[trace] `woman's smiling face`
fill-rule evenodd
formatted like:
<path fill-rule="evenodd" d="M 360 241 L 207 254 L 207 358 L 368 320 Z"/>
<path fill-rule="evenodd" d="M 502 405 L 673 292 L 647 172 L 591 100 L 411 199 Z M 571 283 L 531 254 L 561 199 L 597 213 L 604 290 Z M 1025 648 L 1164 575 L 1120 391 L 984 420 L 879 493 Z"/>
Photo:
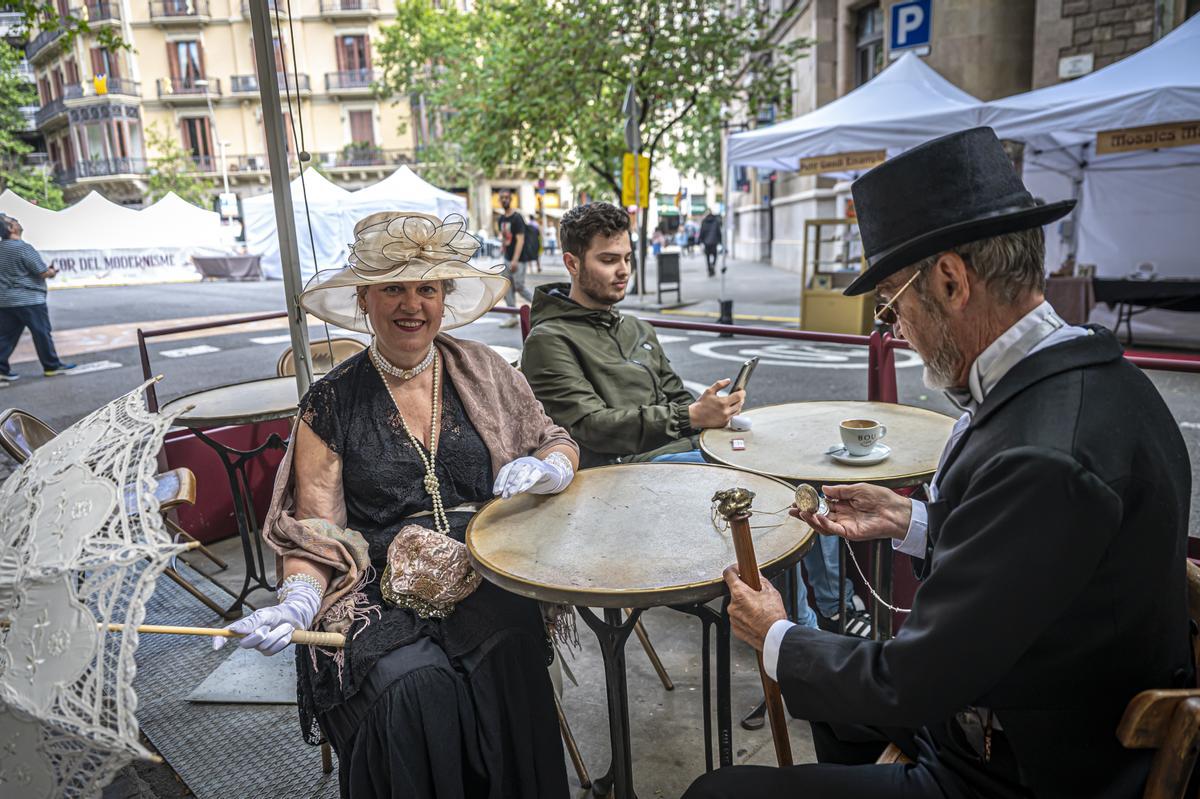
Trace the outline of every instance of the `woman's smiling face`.
<path fill-rule="evenodd" d="M 443 282 L 435 281 L 401 282 L 370 286 L 361 295 L 360 304 L 364 309 L 382 352 L 399 366 L 408 367 L 423 359 L 442 324 L 445 298 Z"/>

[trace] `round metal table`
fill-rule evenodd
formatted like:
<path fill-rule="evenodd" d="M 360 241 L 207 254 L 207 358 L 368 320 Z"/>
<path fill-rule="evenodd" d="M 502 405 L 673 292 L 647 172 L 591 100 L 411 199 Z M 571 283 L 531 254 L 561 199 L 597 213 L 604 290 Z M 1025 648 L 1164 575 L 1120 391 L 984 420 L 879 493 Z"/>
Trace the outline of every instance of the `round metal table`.
<path fill-rule="evenodd" d="M 267 579 L 263 553 L 246 466 L 251 459 L 268 449 L 286 449 L 286 443 L 278 434 L 272 433 L 265 442 L 251 450 L 240 450 L 228 447 L 204 433 L 204 429 L 268 422 L 295 416 L 298 408 L 298 389 L 295 376 L 288 376 L 249 381 L 206 389 L 176 398 L 165 404 L 163 410 L 190 406 L 189 410 L 174 420 L 175 424 L 189 429 L 217 453 L 228 476 L 239 535 L 242 541 L 246 572 L 242 589 L 225 615 L 231 617 L 240 609 L 249 593 L 259 587 L 273 592 L 275 588 Z"/>
<path fill-rule="evenodd" d="M 739 469 L 783 479 L 793 483 L 809 483 L 816 486 L 865 482 L 893 488 L 913 486 L 928 480 L 935 472 L 955 419 L 933 411 L 895 403 L 850 401 L 807 401 L 764 406 L 744 412 L 752 423 L 752 430 L 741 432 L 719 429 L 704 430 L 700 437 L 700 447 L 707 458 Z M 843 465 L 825 453 L 832 444 L 841 444 L 839 426 L 844 419 L 871 418 L 888 427 L 884 441 L 891 449 L 890 457 L 872 466 Z M 890 601 L 892 547 L 882 541 L 873 543 L 873 582 L 877 591 Z M 875 638 L 891 633 L 891 613 L 880 603 L 872 599 L 872 626 Z M 730 443 L 735 437 L 745 440 L 745 450 L 733 451 Z M 844 579 L 843 550 L 839 550 L 839 586 Z M 839 618 L 846 620 L 843 591 Z"/>
<path fill-rule="evenodd" d="M 520 348 L 493 344 L 488 344 L 489 347 L 503 358 L 511 365 L 515 367 L 519 365 L 522 352 Z"/>
<path fill-rule="evenodd" d="M 706 457 L 723 464 L 754 473 L 817 485 L 865 482 L 891 487 L 913 486 L 927 480 L 936 470 L 942 450 L 950 435 L 955 420 L 942 414 L 911 406 L 883 402 L 813 401 L 763 406 L 744 413 L 752 422 L 752 430 L 742 432 L 720 429 L 704 430 L 700 437 L 700 446 Z M 887 427 L 887 436 L 881 440 L 891 448 L 891 456 L 874 466 L 855 466 L 840 464 L 824 452 L 832 445 L 841 443 L 839 425 L 843 420 L 856 418 L 874 419 Z M 735 437 L 745 440 L 745 451 L 733 451 L 730 443 Z"/>
<path fill-rule="evenodd" d="M 796 563 L 811 543 L 813 532 L 806 524 L 784 513 L 793 500 L 793 488 L 781 480 L 719 466 L 673 463 L 613 465 L 580 471 L 565 492 L 550 496 L 523 494 L 508 500 L 490 502 L 471 519 L 465 536 L 473 566 L 489 580 L 513 593 L 548 602 L 573 604 L 600 641 L 607 684 L 612 754 L 611 777 L 595 781 L 598 791 L 611 779 L 618 799 L 633 796 L 624 644 L 643 609 L 662 605 L 699 617 L 704 625 L 703 681 L 707 764 L 711 765 L 708 635 L 710 624 L 718 625 L 718 734 L 722 766 L 732 762 L 732 740 L 728 693 L 728 619 L 703 604 L 727 593 L 721 572 L 737 561 L 730 533 L 713 528 L 711 499 L 716 490 L 745 487 L 756 493 L 754 506 L 763 512 L 752 519 L 755 549 L 762 570 L 769 575 Z M 591 609 L 604 608 L 603 622 Z M 623 620 L 622 608 L 636 608 Z"/>

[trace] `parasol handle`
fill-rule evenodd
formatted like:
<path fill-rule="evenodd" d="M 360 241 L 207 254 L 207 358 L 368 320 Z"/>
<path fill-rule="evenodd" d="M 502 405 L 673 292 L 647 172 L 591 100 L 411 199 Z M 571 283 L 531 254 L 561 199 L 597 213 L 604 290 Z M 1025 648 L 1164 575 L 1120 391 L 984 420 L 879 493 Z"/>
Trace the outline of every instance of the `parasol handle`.
<path fill-rule="evenodd" d="M 793 765 L 785 712 L 779 685 L 766 674 L 761 652 L 758 652 L 757 660 L 778 763 L 782 767 Z M 749 522 L 750 513 L 740 513 L 729 518 L 739 571 L 740 579 L 755 591 L 761 590 L 760 573 L 753 546 Z"/>
<path fill-rule="evenodd" d="M 139 625 L 136 629 L 140 633 L 191 635 L 231 638 L 243 638 L 243 634 L 235 633 L 222 628 L 193 627 L 158 625 Z M 345 638 L 344 634 L 303 630 L 298 630 L 292 633 L 291 644 L 315 645 L 332 648 L 340 648 L 345 646 Z M 108 624 L 108 629 L 116 633 L 124 630 L 125 624 Z"/>

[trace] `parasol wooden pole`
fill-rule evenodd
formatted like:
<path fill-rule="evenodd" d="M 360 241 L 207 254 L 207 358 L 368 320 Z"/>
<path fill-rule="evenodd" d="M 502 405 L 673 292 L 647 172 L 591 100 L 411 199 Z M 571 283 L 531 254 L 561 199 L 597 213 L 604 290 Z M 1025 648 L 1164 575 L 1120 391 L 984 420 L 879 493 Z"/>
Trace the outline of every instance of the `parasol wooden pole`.
<path fill-rule="evenodd" d="M 761 652 L 756 655 L 778 763 L 782 767 L 793 765 L 785 713 L 779 685 L 766 674 Z M 761 590 L 760 573 L 753 546 L 749 522 L 750 514 L 746 512 L 727 517 L 730 524 L 739 569 L 740 579 L 755 591 Z"/>
<path fill-rule="evenodd" d="M 221 628 L 193 627 L 157 625 L 139 625 L 136 629 L 139 633 L 193 635 L 230 638 L 241 638 L 246 636 Z M 303 630 L 293 632 L 291 643 L 340 648 L 345 645 L 345 636 L 341 634 Z M 120 632 L 125 629 L 125 625 L 116 623 L 107 625 L 109 631 Z"/>

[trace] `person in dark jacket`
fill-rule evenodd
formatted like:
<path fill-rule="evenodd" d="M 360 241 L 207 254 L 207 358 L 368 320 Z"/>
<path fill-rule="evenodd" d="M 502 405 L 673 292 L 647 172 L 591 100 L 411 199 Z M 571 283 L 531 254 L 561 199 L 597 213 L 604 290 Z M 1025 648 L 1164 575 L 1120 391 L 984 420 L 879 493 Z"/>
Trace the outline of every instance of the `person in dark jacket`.
<path fill-rule="evenodd" d="M 753 592 L 729 569 L 733 631 L 762 652 L 764 667 L 778 681 L 791 714 L 811 720 L 819 762 L 785 769 L 730 768 L 701 777 L 684 796 L 688 799 L 741 796 L 902 797 L 1079 797 L 1127 799 L 1141 796 L 1152 752 L 1122 749 L 1114 733 L 1127 702 L 1141 690 L 1193 685 L 1185 572 L 1191 469 L 1179 428 L 1152 382 L 1126 360 L 1112 333 L 1100 327 L 1069 327 L 1044 300 L 1044 226 L 1070 211 L 1073 201 L 1041 205 L 1028 194 L 991 128 L 976 128 L 928 142 L 868 172 L 852 186 L 869 269 L 845 291 L 853 296 L 874 289 L 888 302 L 876 316 L 895 325 L 925 360 L 927 385 L 943 389 L 963 409 L 924 504 L 866 484 L 826 488 L 829 515 L 798 514 L 821 532 L 856 540 L 891 538 L 895 548 L 913 555 L 922 584 L 903 627 L 892 641 L 865 641 L 791 626 L 772 586 Z M 874 765 L 889 739 L 902 749 L 912 764 Z"/>
<path fill-rule="evenodd" d="M 632 254 L 627 213 L 609 203 L 593 203 L 575 207 L 562 216 L 560 231 L 564 261 L 573 281 L 541 286 L 535 291 L 531 312 L 532 329 L 524 345 L 521 368 L 549 416 L 569 431 L 581 449 L 581 467 L 621 462 L 668 460 L 702 462 L 696 438 L 702 429 L 724 427 L 741 408 L 746 392 L 721 395 L 731 380 L 718 380 L 696 400 L 673 370 L 650 324 L 635 317 L 622 314 L 613 307 L 625 297 Z"/>
<path fill-rule="evenodd" d="M 709 209 L 701 223 L 699 237 L 704 249 L 707 271 L 710 277 L 714 276 L 718 251 L 722 241 L 721 219 Z"/>

